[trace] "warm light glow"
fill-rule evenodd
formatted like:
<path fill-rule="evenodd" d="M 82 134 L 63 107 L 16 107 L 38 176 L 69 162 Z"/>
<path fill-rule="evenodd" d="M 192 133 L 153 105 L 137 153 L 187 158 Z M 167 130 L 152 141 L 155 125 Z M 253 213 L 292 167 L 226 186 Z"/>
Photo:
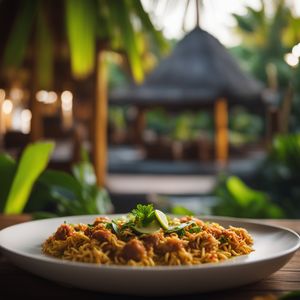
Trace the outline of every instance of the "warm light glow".
<path fill-rule="evenodd" d="M 8 115 L 12 112 L 13 106 L 13 104 L 11 100 L 7 99 L 3 101 L 2 107 L 3 113 Z"/>
<path fill-rule="evenodd" d="M 52 91 L 41 90 L 36 93 L 36 97 L 38 101 L 43 103 L 46 104 L 52 104 L 56 102 L 57 100 L 57 94 L 53 91 Z"/>
<path fill-rule="evenodd" d="M 6 94 L 4 89 L 0 89 L 0 102 L 4 100 L 5 98 L 5 96 Z"/>
<path fill-rule="evenodd" d="M 287 64 L 291 66 L 292 67 L 294 67 L 298 65 L 299 61 L 298 57 L 297 57 L 291 53 L 289 53 L 285 55 L 284 58 Z"/>
<path fill-rule="evenodd" d="M 14 87 L 14 88 L 11 89 L 9 95 L 10 98 L 15 101 L 18 101 L 22 99 L 24 95 L 24 93 L 22 89 Z"/>
<path fill-rule="evenodd" d="M 50 104 L 55 103 L 57 100 L 57 95 L 54 91 L 50 91 L 49 93 L 48 91 L 47 99 L 45 103 Z"/>
<path fill-rule="evenodd" d="M 73 102 L 73 96 L 71 92 L 66 90 L 67 91 L 65 91 L 61 94 L 62 110 L 65 111 L 70 111 L 72 110 Z"/>
<path fill-rule="evenodd" d="M 21 113 L 21 129 L 22 133 L 27 134 L 30 132 L 31 126 L 31 122 L 32 114 L 30 110 L 28 109 L 23 109 Z"/>
<path fill-rule="evenodd" d="M 293 55 L 298 58 L 300 57 L 300 43 L 299 43 L 293 47 L 292 52 Z"/>
<path fill-rule="evenodd" d="M 37 101 L 44 103 L 47 101 L 48 93 L 48 92 L 44 90 L 41 90 L 36 93 L 36 97 Z"/>

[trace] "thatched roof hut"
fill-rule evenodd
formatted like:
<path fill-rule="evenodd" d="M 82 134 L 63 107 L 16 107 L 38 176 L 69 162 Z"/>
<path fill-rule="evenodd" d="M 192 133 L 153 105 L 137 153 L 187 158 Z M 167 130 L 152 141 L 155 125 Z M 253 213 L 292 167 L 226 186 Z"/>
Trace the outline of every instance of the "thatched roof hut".
<path fill-rule="evenodd" d="M 206 105 L 214 102 L 221 97 L 225 97 L 231 103 L 242 103 L 246 105 L 250 103 L 254 100 L 261 100 L 262 85 L 258 82 L 242 71 L 238 64 L 226 49 L 217 39 L 207 32 L 198 27 L 185 36 L 176 46 L 171 55 L 161 61 L 157 68 L 150 74 L 142 85 L 121 90 L 123 89 L 113 91 L 110 96 L 110 102 L 119 104 L 126 103 L 135 104 L 140 106 L 165 105 L 193 106 Z"/>
<path fill-rule="evenodd" d="M 215 132 L 215 145 L 216 159 L 222 162 L 226 161 L 228 157 L 228 105 L 239 103 L 248 106 L 260 107 L 256 104 L 261 100 L 263 86 L 244 72 L 227 50 L 217 39 L 207 32 L 198 27 L 185 36 L 176 46 L 171 55 L 161 61 L 157 68 L 150 74 L 142 85 L 114 91 L 110 94 L 110 104 L 133 104 L 139 107 L 140 111 L 136 121 L 135 129 L 137 133 L 137 140 L 142 140 L 142 135 L 145 124 L 144 107 L 156 106 L 156 105 L 168 107 L 173 109 L 177 107 L 197 107 L 199 108 L 207 106 L 214 108 Z"/>

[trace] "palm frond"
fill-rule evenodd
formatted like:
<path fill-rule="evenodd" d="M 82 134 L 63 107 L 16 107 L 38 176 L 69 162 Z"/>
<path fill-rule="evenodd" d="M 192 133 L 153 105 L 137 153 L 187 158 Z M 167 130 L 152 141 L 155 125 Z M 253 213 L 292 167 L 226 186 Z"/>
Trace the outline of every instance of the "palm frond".
<path fill-rule="evenodd" d="M 38 2 L 37 0 L 23 0 L 21 4 L 20 10 L 16 17 L 12 30 L 5 48 L 4 53 L 3 61 L 5 66 L 10 66 L 19 67 L 22 63 L 25 57 L 28 42 L 33 25 L 35 17 L 37 12 Z"/>
<path fill-rule="evenodd" d="M 144 9 L 140 1 L 129 1 L 130 5 L 131 4 L 134 11 L 140 20 L 142 24 L 143 28 L 153 39 L 155 43 L 159 46 L 160 50 L 164 52 L 168 50 L 169 46 L 162 34 L 162 32 L 157 30 L 152 23 L 148 14 Z"/>
<path fill-rule="evenodd" d="M 113 18 L 114 22 L 118 27 L 121 34 L 122 44 L 125 49 L 128 56 L 132 72 L 134 78 L 137 82 L 141 82 L 144 76 L 143 71 L 142 64 L 138 49 L 138 44 L 135 32 L 132 24 L 130 18 L 130 13 L 129 6 L 126 1 L 109 1 L 109 8 L 111 12 L 111 17 Z"/>
<path fill-rule="evenodd" d="M 97 7 L 95 0 L 66 0 L 65 4 L 67 37 L 69 43 L 71 62 L 71 66 L 74 77 L 79 79 L 84 78 L 90 74 L 94 68 L 95 63 L 96 35 L 96 16 L 95 12 Z"/>
<path fill-rule="evenodd" d="M 36 55 L 37 59 L 36 66 L 37 79 L 38 87 L 42 89 L 50 89 L 53 83 L 54 69 L 54 54 L 53 49 L 54 47 L 53 42 L 53 38 L 49 23 L 46 17 L 45 11 L 41 8 L 39 11 L 37 22 L 36 43 Z"/>

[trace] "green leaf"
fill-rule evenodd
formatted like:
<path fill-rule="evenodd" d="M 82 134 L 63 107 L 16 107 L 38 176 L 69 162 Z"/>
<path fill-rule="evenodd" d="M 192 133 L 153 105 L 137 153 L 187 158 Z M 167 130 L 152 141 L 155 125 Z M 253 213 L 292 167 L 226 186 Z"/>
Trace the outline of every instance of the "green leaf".
<path fill-rule="evenodd" d="M 37 181 L 44 184 L 50 188 L 56 187 L 61 189 L 59 190 L 63 190 L 68 191 L 69 195 L 72 192 L 74 200 L 76 197 L 78 200 L 81 196 L 81 187 L 78 181 L 73 177 L 69 174 L 65 172 L 53 170 L 46 170 L 40 177 Z"/>
<path fill-rule="evenodd" d="M 233 18 L 234 17 L 238 24 L 238 27 L 242 30 L 246 32 L 250 33 L 254 32 L 254 27 L 251 21 L 252 20 L 249 20 L 248 16 L 241 16 L 236 14 L 232 14 Z"/>
<path fill-rule="evenodd" d="M 129 59 L 130 64 L 134 79 L 138 82 L 142 81 L 144 76 L 143 71 L 141 58 L 139 54 L 138 48 L 137 37 L 134 31 L 133 25 L 132 25 L 130 17 L 130 11 L 129 6 L 127 1 L 109 1 L 109 8 L 111 12 L 111 17 L 113 18 L 114 22 L 118 27 L 121 34 L 121 38 Z"/>
<path fill-rule="evenodd" d="M 27 45 L 30 35 L 36 14 L 38 5 L 38 0 L 23 0 L 20 5 L 19 12 L 16 17 L 13 27 L 8 39 L 4 52 L 4 65 L 9 66 L 19 67 L 22 63 L 24 59 Z"/>
<path fill-rule="evenodd" d="M 1 154 L 0 157 L 0 176 L 1 180 L 0 195 L 0 212 L 4 212 L 3 211 L 7 197 L 9 193 L 10 188 L 13 181 L 14 176 L 17 169 L 17 166 L 13 158 L 6 154 Z"/>
<path fill-rule="evenodd" d="M 47 17 L 42 5 L 43 1 L 39 9 L 36 31 L 37 31 L 36 36 L 36 57 L 37 61 L 36 66 L 38 85 L 40 89 L 50 89 L 53 83 L 54 69 L 54 49 L 52 33 L 50 29 L 51 28 L 47 19 Z"/>
<path fill-rule="evenodd" d="M 54 143 L 48 142 L 39 142 L 37 143 L 28 145 L 22 154 L 13 183 L 10 190 L 4 210 L 5 213 L 10 214 L 17 214 L 22 212 L 26 204 L 31 192 L 33 186 L 36 180 L 41 173 L 46 167 L 50 158 L 50 156 L 54 148 Z"/>
<path fill-rule="evenodd" d="M 244 206 L 248 205 L 250 203 L 254 200 L 255 200 L 256 204 L 265 202 L 267 196 L 266 194 L 262 192 L 256 191 L 248 187 L 242 180 L 235 176 L 232 176 L 228 178 L 227 183 L 227 187 L 229 191 L 238 203 L 239 205 Z"/>
<path fill-rule="evenodd" d="M 97 9 L 96 2 L 93 0 L 85 1 L 87 0 L 65 0 L 66 22 L 66 28 L 70 51 L 72 72 L 75 78 L 82 79 L 90 75 L 94 68 L 95 64 L 96 42 L 96 23 Z"/>
<path fill-rule="evenodd" d="M 72 167 L 72 172 L 73 174 L 77 180 L 82 186 L 87 185 L 95 185 L 96 183 L 96 177 L 93 165 L 91 163 L 87 162 L 80 162 Z"/>
<path fill-rule="evenodd" d="M 129 1 L 129 2 L 132 6 L 132 7 L 136 14 L 139 18 L 142 24 L 144 29 L 150 34 L 154 41 L 159 47 L 161 51 L 166 52 L 169 48 L 169 46 L 162 34 L 161 31 L 156 30 L 153 25 L 150 19 L 149 15 L 144 9 L 140 0 L 135 0 L 137 1 Z"/>

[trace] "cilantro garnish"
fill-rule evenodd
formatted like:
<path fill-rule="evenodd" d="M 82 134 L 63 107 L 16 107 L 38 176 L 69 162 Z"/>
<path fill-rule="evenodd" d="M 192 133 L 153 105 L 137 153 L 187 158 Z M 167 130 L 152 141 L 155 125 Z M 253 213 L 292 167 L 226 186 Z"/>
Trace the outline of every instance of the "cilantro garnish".
<path fill-rule="evenodd" d="M 221 244 L 226 243 L 228 241 L 226 237 L 222 235 L 219 240 Z"/>
<path fill-rule="evenodd" d="M 133 215 L 135 219 L 134 218 L 134 222 L 136 225 L 145 226 L 149 225 L 155 218 L 155 212 L 152 204 L 146 205 L 144 205 L 138 204 L 136 209 L 134 209 L 131 211 L 131 215 Z"/>
<path fill-rule="evenodd" d="M 198 233 L 202 231 L 202 229 L 196 224 L 194 224 L 188 231 L 191 233 Z"/>

